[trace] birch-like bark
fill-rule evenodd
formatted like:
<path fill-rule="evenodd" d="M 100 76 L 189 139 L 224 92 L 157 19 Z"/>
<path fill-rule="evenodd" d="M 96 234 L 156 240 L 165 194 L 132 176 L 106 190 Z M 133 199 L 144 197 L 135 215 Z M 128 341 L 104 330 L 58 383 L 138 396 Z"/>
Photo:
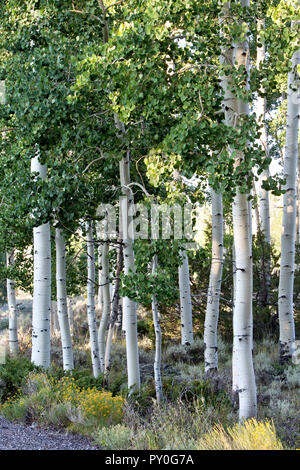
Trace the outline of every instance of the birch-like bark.
<path fill-rule="evenodd" d="M 211 188 L 212 212 L 212 257 L 207 300 L 207 304 L 204 328 L 204 335 L 205 351 L 204 355 L 205 367 L 205 371 L 206 375 L 213 375 L 218 369 L 218 340 L 217 336 L 219 312 L 219 306 L 221 290 L 223 263 L 223 214 L 222 193 L 217 193 Z"/>
<path fill-rule="evenodd" d="M 107 224 L 107 215 L 102 224 L 102 236 L 103 242 L 101 245 L 101 277 L 100 281 L 102 293 L 102 312 L 98 334 L 99 354 L 100 360 L 100 364 L 101 372 L 104 372 L 105 368 L 105 342 L 106 334 L 110 316 L 111 305 L 110 292 L 109 265 L 108 253 L 109 249 L 108 245 Z"/>
<path fill-rule="evenodd" d="M 122 241 L 119 237 L 118 242 L 119 244 L 117 254 L 117 264 L 115 286 L 114 291 L 114 295 L 112 300 L 112 304 L 111 315 L 109 321 L 109 328 L 107 336 L 106 344 L 105 357 L 105 374 L 106 382 L 108 382 L 109 375 L 111 363 L 111 352 L 112 344 L 114 333 L 114 327 L 117 321 L 119 313 L 119 307 L 120 297 L 119 293 L 120 285 L 120 277 L 123 267 L 123 250 Z"/>
<path fill-rule="evenodd" d="M 190 282 L 189 265 L 188 258 L 187 254 L 185 250 L 180 250 L 180 256 L 182 259 L 182 264 L 178 268 L 179 287 L 180 297 L 181 326 L 181 345 L 190 345 L 193 341 L 193 326 L 192 309 L 192 305 L 190 287 Z"/>
<path fill-rule="evenodd" d="M 97 333 L 96 319 L 95 302 L 95 254 L 93 237 L 93 233 L 92 222 L 87 222 L 87 269 L 88 273 L 87 286 L 87 307 L 88 323 L 90 339 L 91 355 L 93 371 L 94 377 L 97 378 L 102 370 L 100 368 L 99 351 Z"/>
<path fill-rule="evenodd" d="M 152 294 L 152 309 L 153 321 L 155 333 L 155 350 L 154 373 L 154 377 L 156 394 L 156 398 L 158 405 L 161 404 L 164 398 L 162 388 L 161 368 L 162 348 L 162 336 L 160 322 L 160 314 L 158 308 L 157 300 L 155 294 Z M 153 258 L 152 267 L 152 275 L 156 275 L 157 268 L 158 262 L 156 254 Z"/>
<path fill-rule="evenodd" d="M 232 401 L 234 406 L 238 404 L 238 383 L 237 364 L 236 359 L 235 342 L 235 338 L 233 335 L 232 357 Z M 232 249 L 233 267 L 233 310 L 232 308 L 233 314 L 233 319 L 235 316 L 234 312 L 236 299 L 235 300 L 236 290 L 236 260 L 234 244 L 233 245 Z"/>
<path fill-rule="evenodd" d="M 98 275 L 99 283 L 98 281 L 99 286 L 98 287 L 98 291 L 97 302 L 99 310 L 101 313 L 102 315 L 103 301 L 102 289 L 101 280 L 101 271 L 100 269 L 102 265 L 102 259 L 101 261 L 102 251 L 102 245 L 100 244 L 99 243 L 97 252 L 98 256 L 98 264 L 99 268 L 98 271 Z M 97 238 L 100 239 L 101 234 L 100 225 L 101 224 L 97 223 Z"/>
<path fill-rule="evenodd" d="M 50 224 L 46 223 L 34 228 L 33 233 L 34 259 L 33 305 L 32 328 L 32 354 L 31 358 L 33 363 L 47 369 L 50 365 L 51 304 L 51 249 Z M 42 179 L 46 179 L 47 169 L 46 165 L 40 165 L 38 155 L 31 160 L 31 172 L 37 172 Z"/>
<path fill-rule="evenodd" d="M 298 79 L 297 68 L 300 63 L 300 49 L 293 56 L 291 62 L 291 70 L 288 75 L 286 137 L 284 167 L 284 177 L 286 181 L 284 188 L 286 191 L 283 197 L 283 208 L 282 225 L 280 275 L 278 297 L 279 324 L 280 328 L 279 351 L 280 361 L 283 363 L 291 359 L 295 350 L 295 328 L 293 310 L 293 293 L 295 261 L 295 243 L 296 221 L 296 192 L 297 170 L 298 148 L 299 116 L 299 102 L 296 98 L 295 90 L 297 86 L 296 80 Z"/>
<path fill-rule="evenodd" d="M 264 241 L 269 248 L 271 244 L 270 221 L 270 213 L 269 192 L 264 189 L 262 185 L 264 181 L 269 179 L 270 175 L 269 168 L 264 169 L 260 179 L 259 200 L 259 211 L 260 219 L 259 228 L 264 238 Z M 268 305 L 269 301 L 269 296 L 271 276 L 270 272 L 271 270 L 270 249 L 266 249 L 267 253 L 263 253 L 262 266 L 262 277 L 263 285 L 261 288 L 260 302 L 264 305 Z M 267 128 L 265 120 L 266 116 L 266 96 L 258 96 L 257 101 L 257 120 L 261 127 L 261 134 L 260 141 L 262 149 L 265 153 L 265 156 L 268 157 L 268 145 Z M 257 48 L 257 69 L 265 61 L 265 45 L 263 44 Z M 264 28 L 264 20 L 258 20 L 258 35 Z M 263 87 L 261 87 L 261 94 L 265 91 Z"/>
<path fill-rule="evenodd" d="M 65 244 L 63 235 L 61 229 L 56 228 L 55 232 L 56 252 L 56 277 L 57 299 L 57 312 L 62 345 L 63 365 L 63 370 L 72 370 L 74 367 L 73 352 L 72 341 L 68 316 L 67 296 L 66 277 L 66 263 Z"/>
<path fill-rule="evenodd" d="M 9 316 L 9 327 L 8 325 L 9 333 L 9 351 L 12 357 L 17 355 L 19 350 L 18 343 L 18 328 L 17 321 L 18 311 L 15 290 L 15 284 L 14 280 L 7 279 L 7 296 Z M 10 252 L 12 253 L 6 255 L 7 261 L 7 267 L 13 266 L 14 262 L 14 251 Z"/>
<path fill-rule="evenodd" d="M 298 244 L 300 243 L 300 177 L 299 179 L 300 171 L 300 148 L 299 141 L 300 137 L 299 135 L 298 144 L 298 165 L 297 184 L 297 188 L 296 207 L 296 238 L 295 243 Z"/>
<path fill-rule="evenodd" d="M 72 299 L 69 297 L 67 297 L 67 307 L 68 319 L 70 330 L 71 336 L 73 335 L 74 321 L 74 312 L 73 308 Z"/>
<path fill-rule="evenodd" d="M 123 239 L 124 269 L 125 276 L 135 272 L 133 244 L 134 239 L 133 232 L 132 216 L 129 212 L 133 203 L 133 198 L 131 190 L 128 186 L 130 181 L 130 155 L 128 151 L 127 156 L 120 161 L 120 178 L 123 196 L 121 200 L 120 208 L 122 221 L 122 231 L 121 238 Z M 126 339 L 127 369 L 128 375 L 128 388 L 132 390 L 140 388 L 140 379 L 139 360 L 138 349 L 137 322 L 136 303 L 128 297 L 123 297 L 123 308 L 124 324 Z"/>
<path fill-rule="evenodd" d="M 140 376 L 138 350 L 137 325 L 136 303 L 127 297 L 123 299 L 123 311 L 126 340 L 127 371 L 128 373 L 128 388 L 132 390 L 140 388 Z M 120 180 L 122 188 L 123 198 L 120 209 L 121 215 L 122 237 L 124 244 L 124 270 L 126 275 L 135 271 L 134 255 L 133 248 L 133 231 L 128 237 L 128 226 L 131 225 L 132 229 L 132 216 L 128 216 L 128 209 L 133 203 L 132 193 L 128 187 L 130 180 L 130 152 L 128 151 L 126 156 L 120 162 Z M 109 39 L 109 28 L 106 13 L 106 9 L 103 0 L 98 0 L 103 16 L 103 41 L 105 45 Z M 114 116 L 116 126 L 123 135 L 125 132 L 125 128 L 123 123 L 119 120 L 116 114 Z"/>
<path fill-rule="evenodd" d="M 252 353 L 252 336 L 253 332 L 252 311 L 252 245 L 248 194 L 243 193 L 237 188 L 233 203 L 233 223 L 236 271 L 236 287 L 233 326 L 235 362 L 239 395 L 239 416 L 240 422 L 257 415 L 257 398 Z M 225 119 L 227 124 L 234 127 L 239 123 L 240 115 L 249 115 L 249 105 L 233 96 L 229 89 L 230 83 L 230 77 L 223 76 L 222 83 L 225 95 L 224 100 Z M 247 74 L 246 83 L 248 89 L 249 73 L 249 63 L 250 49 L 246 35 L 244 41 L 235 45 L 231 65 L 235 64 L 237 68 L 244 67 Z M 236 168 L 244 158 L 243 152 L 236 152 L 235 163 Z M 224 7 L 226 11 L 226 16 L 230 18 L 230 6 L 228 2 Z M 247 8 L 250 4 L 249 0 L 241 0 L 240 5 Z M 229 51 L 224 51 L 222 56 L 226 57 Z"/>
<path fill-rule="evenodd" d="M 59 325 L 57 311 L 57 302 L 56 300 L 52 300 L 51 303 L 51 336 L 56 335 L 59 330 Z"/>

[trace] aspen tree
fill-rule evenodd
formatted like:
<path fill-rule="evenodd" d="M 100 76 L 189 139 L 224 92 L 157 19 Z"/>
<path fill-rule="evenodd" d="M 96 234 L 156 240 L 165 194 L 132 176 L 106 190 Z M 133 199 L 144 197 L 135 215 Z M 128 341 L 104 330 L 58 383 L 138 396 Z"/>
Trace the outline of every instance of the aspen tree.
<path fill-rule="evenodd" d="M 157 403 L 160 404 L 163 400 L 162 382 L 161 375 L 161 368 L 162 346 L 162 338 L 160 322 L 160 316 L 156 296 L 155 294 L 152 294 L 152 311 L 153 321 L 155 333 L 155 350 L 154 373 L 154 377 Z M 154 255 L 152 263 L 152 275 L 156 274 L 158 262 L 157 255 Z"/>
<path fill-rule="evenodd" d="M 126 155 L 120 162 L 120 178 L 123 196 L 121 199 L 121 204 L 120 208 L 122 221 L 122 231 L 121 238 L 123 239 L 124 269 L 125 276 L 135 272 L 133 244 L 134 239 L 132 217 L 133 195 L 129 186 L 130 180 L 130 152 L 128 151 Z M 126 340 L 127 369 L 128 377 L 128 388 L 131 389 L 135 388 L 140 389 L 140 383 L 139 358 L 138 351 L 137 322 L 136 303 L 128 297 L 123 297 L 123 311 Z"/>
<path fill-rule="evenodd" d="M 180 255 L 182 259 L 182 262 L 178 268 L 178 269 L 180 300 L 181 324 L 181 343 L 184 345 L 190 345 L 193 341 L 193 328 L 192 309 L 192 305 L 190 287 L 190 282 L 189 265 L 188 258 L 186 250 L 180 250 Z"/>
<path fill-rule="evenodd" d="M 208 291 L 207 304 L 204 328 L 204 335 L 205 351 L 204 355 L 205 367 L 205 373 L 208 375 L 215 373 L 218 368 L 218 342 L 217 337 L 219 310 L 219 305 L 221 290 L 223 263 L 223 213 L 222 194 L 218 193 L 211 189 L 212 213 L 212 257 Z"/>
<path fill-rule="evenodd" d="M 264 238 L 263 242 L 270 246 L 271 242 L 270 227 L 270 213 L 269 192 L 263 188 L 263 181 L 268 180 L 270 175 L 269 168 L 264 169 L 260 179 L 259 194 L 259 222 L 258 226 Z M 261 132 L 260 141 L 262 149 L 265 153 L 266 157 L 268 157 L 268 142 L 266 122 L 265 123 L 266 115 L 266 97 L 258 95 L 256 106 L 257 120 L 261 127 L 260 132 Z M 262 301 L 266 306 L 269 301 L 270 277 L 271 261 L 270 263 L 269 249 L 267 254 L 262 261 L 263 281 L 263 297 Z M 257 67 L 258 69 L 265 59 L 265 45 L 261 44 L 257 49 Z M 258 35 L 264 28 L 264 20 L 258 20 Z M 262 95 L 265 90 L 261 87 L 260 91 Z"/>
<path fill-rule="evenodd" d="M 87 269 L 88 273 L 87 284 L 87 307 L 88 323 L 90 339 L 91 354 L 93 371 L 94 377 L 98 377 L 101 371 L 100 367 L 99 352 L 98 340 L 97 335 L 96 316 L 95 307 L 95 254 L 93 236 L 93 227 L 92 222 L 87 222 Z"/>
<path fill-rule="evenodd" d="M 283 211 L 282 222 L 280 276 L 278 295 L 278 303 L 280 334 L 279 343 L 279 351 L 280 361 L 283 363 L 291 359 L 295 349 L 295 329 L 293 311 L 293 295 L 295 260 L 295 243 L 296 221 L 296 192 L 298 145 L 299 119 L 299 100 L 296 95 L 297 85 L 299 79 L 297 69 L 300 63 L 300 49 L 293 54 L 291 61 L 291 69 L 288 75 L 287 102 L 286 138 L 284 164 L 284 176 L 286 183 L 284 187 L 285 191 L 283 198 Z M 295 21 L 291 26 L 295 28 Z"/>
<path fill-rule="evenodd" d="M 50 366 L 50 338 L 51 316 L 51 251 L 50 224 L 46 223 L 34 228 L 33 233 L 34 257 L 34 275 L 33 298 L 32 336 L 32 361 L 35 365 L 47 368 Z M 47 166 L 40 163 L 38 154 L 31 161 L 31 172 L 38 173 L 40 178 L 45 179 L 47 174 Z"/>
<path fill-rule="evenodd" d="M 135 271 L 133 244 L 134 239 L 133 232 L 132 215 L 128 214 L 133 205 L 133 199 L 131 190 L 128 186 L 130 182 L 130 151 L 128 150 L 126 156 L 121 159 L 119 166 L 121 187 L 123 196 L 120 209 L 122 232 L 122 237 L 124 244 L 123 252 L 124 256 L 124 268 L 125 276 Z M 126 342 L 127 371 L 128 375 L 128 388 L 132 390 L 140 388 L 140 378 L 137 331 L 137 324 L 136 303 L 127 297 L 123 297 L 123 324 L 122 329 L 125 328 Z M 103 16 L 103 41 L 105 45 L 109 40 L 109 28 L 107 20 L 106 9 L 103 0 L 98 0 L 99 5 Z M 124 123 L 119 120 L 118 116 L 114 114 L 116 128 L 124 135 L 125 131 Z M 132 228 L 130 235 L 129 233 L 128 226 Z"/>
<path fill-rule="evenodd" d="M 13 356 L 17 355 L 18 351 L 18 332 L 17 319 L 18 311 L 16 298 L 15 287 L 15 283 L 12 279 L 7 279 L 7 296 L 9 316 L 9 324 L 8 328 L 9 332 L 9 350 L 11 355 Z M 7 259 L 7 267 L 13 266 L 14 262 L 14 251 L 10 252 L 12 253 L 7 253 L 6 257 Z"/>
<path fill-rule="evenodd" d="M 236 369 L 239 398 L 239 417 L 241 421 L 251 417 L 255 417 L 257 412 L 257 398 L 252 353 L 252 331 L 253 327 L 252 318 L 252 245 L 248 193 L 242 192 L 238 186 L 233 203 L 233 222 L 235 257 L 235 299 L 233 323 L 235 365 Z M 224 103 L 225 119 L 227 124 L 234 127 L 239 123 L 240 115 L 249 115 L 249 104 L 233 96 L 230 90 L 230 82 L 225 74 L 222 78 L 222 84 L 224 91 Z M 228 61 L 231 66 L 237 68 L 244 67 L 246 74 L 245 87 L 248 88 L 250 51 L 248 38 L 244 33 L 244 38 L 232 48 L 223 52 L 223 59 Z M 243 152 L 235 151 L 235 166 L 240 165 L 244 157 Z M 230 18 L 230 5 L 228 1 L 224 6 L 224 14 Z M 240 5 L 247 8 L 250 4 L 249 0 L 241 0 Z"/>
<path fill-rule="evenodd" d="M 107 336 L 105 354 L 105 377 L 108 382 L 109 371 L 110 373 L 111 351 L 114 331 L 114 327 L 117 321 L 119 312 L 120 297 L 119 293 L 120 283 L 120 277 L 123 266 L 123 248 L 122 241 L 119 237 L 118 241 L 117 262 L 116 276 L 114 293 L 112 301 L 112 305 L 111 314 L 109 321 L 109 328 Z"/>
<path fill-rule="evenodd" d="M 107 229 L 108 227 L 107 214 L 102 223 L 102 230 L 101 232 L 103 241 L 101 245 L 101 276 L 100 280 L 102 295 L 102 313 L 98 333 L 99 355 L 101 372 L 104 372 L 105 368 L 105 340 L 107 328 L 109 322 L 111 306 L 110 289 L 109 266 L 108 253 L 109 249 L 108 244 L 108 236 Z"/>
<path fill-rule="evenodd" d="M 74 368 L 73 351 L 69 320 L 68 317 L 67 294 L 66 279 L 66 263 L 65 244 L 63 235 L 61 229 L 56 228 L 55 232 L 56 252 L 56 278 L 57 300 L 57 311 L 62 345 L 63 363 L 63 370 L 71 370 Z"/>

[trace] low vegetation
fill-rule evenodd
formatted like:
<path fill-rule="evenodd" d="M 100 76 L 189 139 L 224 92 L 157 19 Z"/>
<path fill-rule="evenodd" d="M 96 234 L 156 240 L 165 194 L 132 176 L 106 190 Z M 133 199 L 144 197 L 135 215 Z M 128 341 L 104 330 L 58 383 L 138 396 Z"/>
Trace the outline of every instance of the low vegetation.
<path fill-rule="evenodd" d="M 112 359 L 113 369 L 109 383 L 104 383 L 103 374 L 96 379 L 91 375 L 89 351 L 83 349 L 84 342 L 78 341 L 79 347 L 75 349 L 76 367 L 72 372 L 62 372 L 55 350 L 59 348 L 58 337 L 53 337 L 53 358 L 52 367 L 46 371 L 32 365 L 27 357 L 29 350 L 24 346 L 24 353 L 16 358 L 7 358 L 6 363 L 0 366 L 1 414 L 8 419 L 28 423 L 35 422 L 42 426 L 52 426 L 88 436 L 103 449 L 143 449 L 147 450 L 168 449 L 204 450 L 209 449 L 235 450 L 260 449 L 277 450 L 298 448 L 300 443 L 298 394 L 300 383 L 300 367 L 293 364 L 282 366 L 277 363 L 276 348 L 271 338 L 256 342 L 254 346 L 254 360 L 258 386 L 259 420 L 249 420 L 243 425 L 237 425 L 237 407 L 232 408 L 230 346 L 219 337 L 220 351 L 220 368 L 218 376 L 209 380 L 205 378 L 203 362 L 203 340 L 197 338 L 192 347 L 171 343 L 163 348 L 163 389 L 165 400 L 161 407 L 156 404 L 153 371 L 153 355 L 146 337 L 141 336 L 139 341 L 142 382 L 141 391 L 129 394 L 124 369 L 126 356 L 124 340 L 120 339 L 114 346 Z M 78 313 L 78 320 L 83 313 Z"/>

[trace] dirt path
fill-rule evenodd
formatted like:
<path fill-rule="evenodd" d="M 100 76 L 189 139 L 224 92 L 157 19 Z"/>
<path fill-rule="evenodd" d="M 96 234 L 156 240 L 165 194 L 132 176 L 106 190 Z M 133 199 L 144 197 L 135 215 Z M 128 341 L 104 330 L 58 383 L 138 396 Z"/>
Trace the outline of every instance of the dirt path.
<path fill-rule="evenodd" d="M 0 450 L 99 450 L 99 448 L 92 445 L 87 438 L 79 435 L 70 434 L 66 434 L 63 432 L 40 428 L 34 425 L 28 426 L 21 424 L 12 423 L 0 416 Z"/>

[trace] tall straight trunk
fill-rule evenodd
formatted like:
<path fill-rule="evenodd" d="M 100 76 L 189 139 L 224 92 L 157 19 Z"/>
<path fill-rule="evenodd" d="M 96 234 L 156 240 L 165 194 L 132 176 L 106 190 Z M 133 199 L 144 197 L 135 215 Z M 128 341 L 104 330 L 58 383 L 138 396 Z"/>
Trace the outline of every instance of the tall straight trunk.
<path fill-rule="evenodd" d="M 98 278 L 99 282 L 98 283 L 97 302 L 98 308 L 100 312 L 102 312 L 103 304 L 102 292 L 101 277 L 101 269 L 102 263 L 101 259 L 102 253 L 102 244 L 100 243 L 99 242 L 97 250 L 98 260 Z M 97 236 L 98 240 L 100 240 L 102 235 L 100 223 L 99 222 L 96 224 Z"/>
<path fill-rule="evenodd" d="M 280 329 L 279 350 L 280 361 L 284 363 L 292 358 L 295 348 L 295 329 L 293 311 L 293 295 L 295 260 L 295 243 L 296 221 L 296 191 L 298 146 L 299 116 L 299 104 L 296 99 L 294 90 L 297 89 L 297 67 L 300 63 L 300 49 L 293 56 L 291 62 L 291 70 L 288 75 L 287 106 L 286 143 L 285 147 L 284 174 L 286 181 L 284 188 L 286 191 L 283 197 L 283 210 L 282 223 L 281 246 L 281 255 L 279 289 L 278 296 L 279 322 Z"/>
<path fill-rule="evenodd" d="M 238 404 L 238 384 L 237 363 L 236 359 L 235 342 L 235 338 L 233 335 L 232 356 L 232 401 L 234 406 Z M 235 254 L 234 243 L 232 248 L 233 268 L 233 309 L 232 307 L 233 315 L 233 319 L 235 316 L 234 312 L 236 299 L 235 300 L 236 290 L 236 258 Z"/>
<path fill-rule="evenodd" d="M 8 325 L 9 333 L 9 351 L 12 356 L 17 356 L 19 348 L 18 347 L 18 332 L 17 317 L 18 313 L 16 297 L 15 290 L 15 283 L 12 279 L 7 279 L 7 296 L 9 316 L 9 327 Z M 12 253 L 6 255 L 7 261 L 7 267 L 13 266 L 14 262 L 14 251 L 10 252 Z"/>
<path fill-rule="evenodd" d="M 300 171 L 300 152 L 299 139 L 298 141 L 298 164 L 297 183 L 297 189 L 296 208 L 296 238 L 295 243 L 298 244 L 300 243 L 300 177 L 299 179 Z"/>
<path fill-rule="evenodd" d="M 155 349 L 154 372 L 154 377 L 157 403 L 161 404 L 164 398 L 162 388 L 161 368 L 162 352 L 162 336 L 160 322 L 160 315 L 157 302 L 156 295 L 152 293 L 152 311 L 153 321 L 155 333 Z M 152 263 L 152 275 L 156 275 L 157 268 L 158 262 L 157 255 L 154 255 Z"/>
<path fill-rule="evenodd" d="M 32 354 L 31 358 L 33 363 L 47 369 L 50 365 L 50 345 L 51 311 L 51 249 L 50 224 L 46 223 L 34 228 L 33 233 L 34 259 L 33 302 L 32 331 Z M 42 179 L 46 179 L 47 169 L 46 165 L 41 165 L 38 155 L 31 160 L 31 172 L 37 172 Z"/>
<path fill-rule="evenodd" d="M 133 201 L 132 193 L 128 187 L 130 180 L 130 155 L 128 151 L 127 154 L 120 162 L 120 178 L 123 196 L 121 202 L 122 233 L 121 237 L 123 240 L 124 268 L 125 276 L 135 272 L 135 267 L 133 245 L 133 230 L 129 232 L 129 228 L 133 229 L 132 219 L 132 215 L 129 215 L 129 211 L 132 207 Z M 128 374 L 128 389 L 140 389 L 140 379 L 139 360 L 138 349 L 137 322 L 136 303 L 128 297 L 123 297 L 123 307 L 124 323 L 126 339 L 127 370 Z"/>
<path fill-rule="evenodd" d="M 126 340 L 127 371 L 128 373 L 128 388 L 132 390 L 140 388 L 140 377 L 137 330 L 137 322 L 136 303 L 127 297 L 123 297 L 123 311 Z M 126 275 L 135 270 L 133 246 L 133 233 L 128 238 L 128 226 L 131 221 L 131 216 L 128 216 L 128 209 L 133 203 L 133 198 L 130 189 L 125 187 L 130 183 L 130 152 L 128 151 L 126 156 L 120 162 L 120 182 L 122 187 L 123 199 L 123 207 L 120 206 L 122 222 L 121 222 L 123 234 L 122 238 L 124 243 L 124 270 Z M 99 5 L 102 10 L 103 18 L 103 41 L 106 45 L 109 39 L 109 27 L 106 14 L 107 12 L 103 0 L 99 0 Z M 116 114 L 114 116 L 116 126 L 123 135 L 125 134 L 125 127 Z"/>
<path fill-rule="evenodd" d="M 263 236 L 264 242 L 267 246 L 265 251 L 263 245 L 263 255 L 261 263 L 262 273 L 262 282 L 260 298 L 260 303 L 263 305 L 268 305 L 269 301 L 269 296 L 271 276 L 270 271 L 271 271 L 270 248 L 271 243 L 270 224 L 270 213 L 269 192 L 264 189 L 262 185 L 264 181 L 269 179 L 270 175 L 269 168 L 263 170 L 260 180 L 259 199 L 259 211 L 260 219 L 259 228 Z M 262 149 L 265 152 L 265 156 L 268 157 L 268 145 L 267 128 L 265 120 L 266 118 L 266 96 L 258 96 L 257 101 L 257 120 L 261 127 L 261 134 L 260 141 Z M 265 47 L 263 43 L 262 46 L 257 48 L 257 69 L 265 61 Z M 264 28 L 264 20 L 258 20 L 258 35 Z M 263 87 L 261 87 L 261 94 L 265 91 Z"/>
<path fill-rule="evenodd" d="M 239 397 L 239 415 L 240 421 L 257 416 L 257 398 L 252 353 L 252 337 L 253 333 L 252 308 L 252 248 L 250 217 L 248 194 L 242 193 L 238 186 L 233 203 L 233 222 L 236 278 L 235 287 L 236 286 L 233 325 L 235 362 Z M 235 126 L 239 123 L 240 115 L 249 115 L 249 105 L 233 96 L 229 88 L 231 77 L 223 75 L 222 80 L 225 95 L 224 100 L 225 121 L 230 126 Z M 231 54 L 231 65 L 235 64 L 237 68 L 244 67 L 247 75 L 245 87 L 248 88 L 249 72 L 249 61 L 250 49 L 246 35 L 244 41 L 237 44 L 228 51 L 224 51 L 223 56 Z M 239 166 L 244 157 L 243 151 L 235 152 L 235 167 Z M 247 8 L 250 4 L 249 0 L 241 0 L 240 5 Z M 226 10 L 226 16 L 230 16 L 230 4 L 228 3 L 223 6 Z"/>
<path fill-rule="evenodd" d="M 74 367 L 73 352 L 72 341 L 68 316 L 67 298 L 66 275 L 66 265 L 65 244 L 63 235 L 61 229 L 56 228 L 55 232 L 56 252 L 56 277 L 57 299 L 57 310 L 59 326 L 61 336 L 63 360 L 63 370 L 72 370 Z"/>
<path fill-rule="evenodd" d="M 190 345 L 193 341 L 193 326 L 192 309 L 192 305 L 190 287 L 190 282 L 189 265 L 187 253 L 185 250 L 180 250 L 180 255 L 182 259 L 182 263 L 179 265 L 178 270 L 179 283 L 180 301 L 181 323 L 181 345 Z"/>
<path fill-rule="evenodd" d="M 116 323 L 119 313 L 119 309 L 120 297 L 119 293 L 120 285 L 120 277 L 123 267 L 123 250 L 122 241 L 119 237 L 118 241 L 119 243 L 117 254 L 117 264 L 115 285 L 114 294 L 113 298 L 112 303 L 111 315 L 109 321 L 109 327 L 106 344 L 105 357 L 105 373 L 106 381 L 108 381 L 109 371 L 110 373 L 111 357 L 111 351 L 114 331 L 114 327 Z"/>
<path fill-rule="evenodd" d="M 95 254 L 93 236 L 93 227 L 92 222 L 87 222 L 87 269 L 88 273 L 87 286 L 87 307 L 88 323 L 90 339 L 91 355 L 93 371 L 94 377 L 97 378 L 102 370 L 100 368 L 99 351 L 97 333 L 96 319 L 95 302 Z"/>
<path fill-rule="evenodd" d="M 204 355 L 205 367 L 205 371 L 206 375 L 214 374 L 218 368 L 218 341 L 217 336 L 219 312 L 219 306 L 221 290 L 223 263 L 223 214 L 222 193 L 217 193 L 211 188 L 212 212 L 212 256 L 206 312 L 204 328 L 204 335 L 205 351 Z"/>
<path fill-rule="evenodd" d="M 101 277 L 100 281 L 102 293 L 102 312 L 98 335 L 99 352 L 101 373 L 105 371 L 105 339 L 110 316 L 111 305 L 110 292 L 109 266 L 108 253 L 109 247 L 108 247 L 107 224 L 107 215 L 105 220 L 104 218 L 102 226 L 103 240 L 103 242 L 101 245 Z"/>
<path fill-rule="evenodd" d="M 222 105 L 224 112 L 225 119 L 224 122 L 229 126 L 235 127 L 235 114 L 236 98 L 231 89 L 231 82 L 232 78 L 231 73 L 221 74 L 221 85 L 224 93 L 224 97 Z M 232 360 L 232 398 L 235 404 L 238 400 L 238 377 L 235 342 L 235 336 L 233 333 Z M 227 48 L 224 47 L 221 52 L 220 60 L 220 64 L 226 67 L 230 70 L 233 70 L 235 61 L 236 51 L 235 45 L 231 43 L 231 46 Z M 237 290 L 236 283 L 236 253 L 234 240 L 233 239 L 232 254 L 233 278 L 233 294 L 232 298 L 233 306 L 232 311 L 234 320 L 235 314 L 236 294 Z M 230 3 L 228 2 L 224 4 L 223 11 L 225 17 L 230 18 Z"/>

